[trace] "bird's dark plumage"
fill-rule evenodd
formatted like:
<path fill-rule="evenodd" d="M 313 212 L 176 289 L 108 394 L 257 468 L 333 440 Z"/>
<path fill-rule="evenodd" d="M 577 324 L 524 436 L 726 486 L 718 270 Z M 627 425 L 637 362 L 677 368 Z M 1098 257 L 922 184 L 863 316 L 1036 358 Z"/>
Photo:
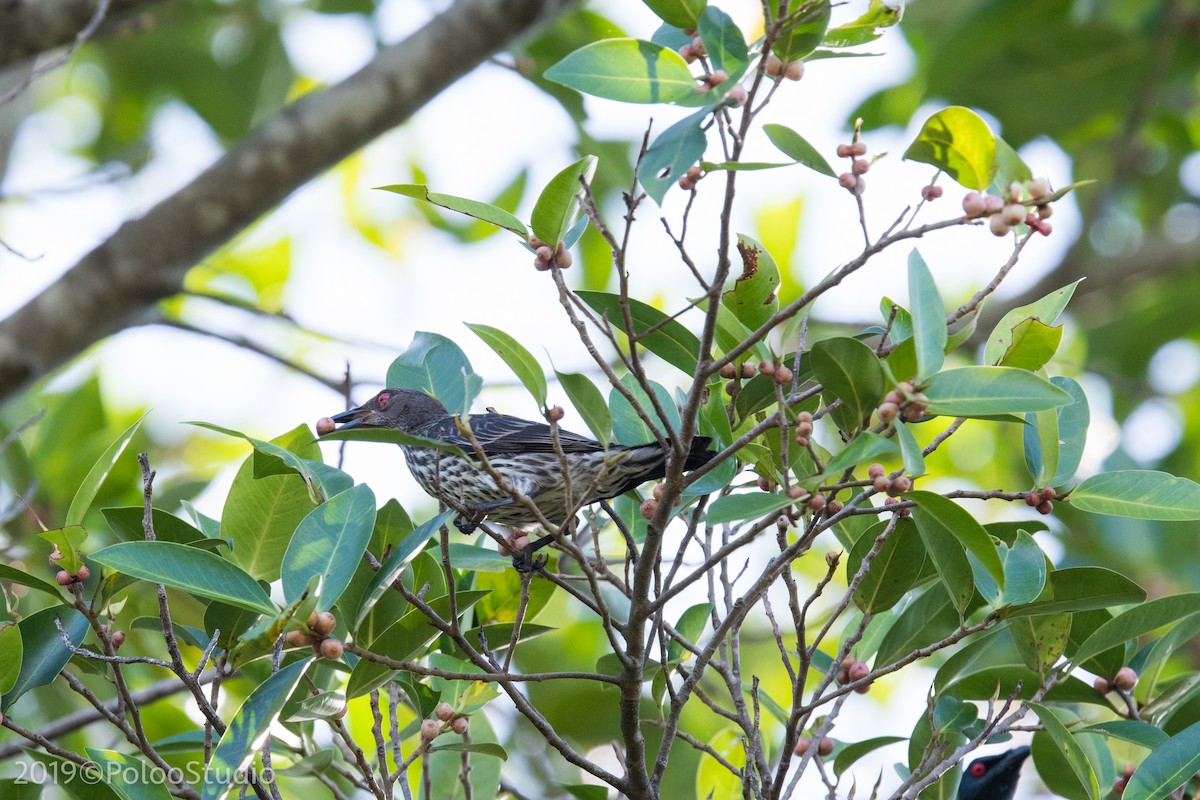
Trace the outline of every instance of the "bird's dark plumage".
<path fill-rule="evenodd" d="M 562 463 L 554 447 L 550 425 L 495 413 L 468 415 L 463 419 L 493 469 L 516 491 L 532 499 L 548 521 L 561 526 L 575 506 L 618 496 L 647 481 L 663 478 L 666 470 L 666 454 L 657 443 L 633 446 L 611 445 L 607 447 L 593 439 L 560 429 L 556 435 L 568 465 L 571 493 L 576 502 L 568 505 Z M 538 520 L 524 504 L 515 502 L 477 463 L 433 448 L 405 445 L 401 447 L 412 474 L 427 493 L 487 513 L 488 519 L 509 526 L 531 525 Z M 386 389 L 361 406 L 332 417 L 342 428 L 363 427 L 390 428 L 456 445 L 469 456 L 475 452 L 470 440 L 460 431 L 456 419 L 438 401 L 416 390 Z M 696 437 L 686 460 L 685 471 L 700 467 L 714 457 L 707 438 Z"/>
<path fill-rule="evenodd" d="M 1015 793 L 1021 766 L 1031 752 L 1029 746 L 1022 746 L 997 755 L 983 757 L 976 759 L 964 770 L 957 795 L 957 800 L 1011 800 Z"/>

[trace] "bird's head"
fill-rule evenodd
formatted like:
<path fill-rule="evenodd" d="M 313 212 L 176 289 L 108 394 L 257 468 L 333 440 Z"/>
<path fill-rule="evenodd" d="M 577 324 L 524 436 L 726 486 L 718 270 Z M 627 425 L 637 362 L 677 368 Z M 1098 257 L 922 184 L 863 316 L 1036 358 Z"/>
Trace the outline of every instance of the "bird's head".
<path fill-rule="evenodd" d="M 380 392 L 358 408 L 351 409 L 331 417 L 332 422 L 341 424 L 339 430 L 354 428 L 389 428 L 411 433 L 427 423 L 440 419 L 448 414 L 444 406 L 433 398 L 419 391 L 389 388 Z"/>
<path fill-rule="evenodd" d="M 1027 746 L 1022 746 L 997 755 L 983 757 L 976 759 L 964 770 L 956 800 L 1010 800 L 1014 796 L 1021 766 L 1032 750 Z"/>

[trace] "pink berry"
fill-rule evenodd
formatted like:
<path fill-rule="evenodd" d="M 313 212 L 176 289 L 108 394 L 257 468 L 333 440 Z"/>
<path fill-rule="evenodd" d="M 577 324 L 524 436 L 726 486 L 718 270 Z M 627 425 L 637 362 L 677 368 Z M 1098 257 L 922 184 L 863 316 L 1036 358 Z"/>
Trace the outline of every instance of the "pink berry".
<path fill-rule="evenodd" d="M 852 157 L 852 145 L 843 143 L 845 144 L 839 144 L 836 149 L 836 153 L 839 158 L 848 158 Z"/>
<path fill-rule="evenodd" d="M 652 498 L 644 501 L 639 508 L 639 512 L 647 521 L 653 517 L 657 507 L 658 502 Z"/>
<path fill-rule="evenodd" d="M 430 719 L 426 719 L 421 722 L 420 733 L 422 738 L 427 741 L 431 741 L 439 736 L 440 730 L 440 726 L 437 721 Z"/>
<path fill-rule="evenodd" d="M 788 63 L 785 68 L 784 73 L 785 78 L 792 81 L 798 81 L 803 78 L 805 70 L 804 62 L 796 60 Z"/>
<path fill-rule="evenodd" d="M 330 417 L 321 417 L 316 424 L 316 431 L 318 435 L 324 435 L 333 432 L 337 426 Z"/>
<path fill-rule="evenodd" d="M 857 175 L 861 175 L 867 173 L 870 168 L 870 162 L 864 159 L 858 159 L 853 162 L 852 171 Z"/>
<path fill-rule="evenodd" d="M 772 53 L 766 57 L 764 69 L 767 74 L 773 77 L 778 77 L 783 73 L 784 69 L 783 63 L 779 57 Z"/>
<path fill-rule="evenodd" d="M 1117 671 L 1112 681 L 1112 685 L 1119 690 L 1128 692 L 1134 688 L 1136 684 L 1138 676 L 1134 670 L 1128 666 L 1124 666 Z"/>
<path fill-rule="evenodd" d="M 444 722 L 449 721 L 454 717 L 454 708 L 448 703 L 442 702 L 437 705 L 434 712 L 435 716 L 440 720 Z"/>
<path fill-rule="evenodd" d="M 967 217 L 972 218 L 976 218 L 982 216 L 986 209 L 986 205 L 983 196 L 976 192 L 970 192 L 962 199 L 962 207 Z"/>
<path fill-rule="evenodd" d="M 857 183 L 857 178 L 850 171 L 840 174 L 838 179 L 839 185 L 848 190 L 853 190 Z"/>
<path fill-rule="evenodd" d="M 452 721 L 451 728 L 454 732 L 460 735 L 465 735 L 469 728 L 469 719 L 466 717 L 458 717 Z"/>
<path fill-rule="evenodd" d="M 1026 215 L 1025 207 L 1019 203 L 1011 203 L 1004 206 L 1001 212 L 1001 216 L 1009 226 L 1014 226 L 1021 223 L 1024 219 Z"/>
<path fill-rule="evenodd" d="M 927 201 L 932 201 L 942 196 L 944 190 L 940 187 L 935 185 L 927 185 L 922 188 L 921 193 L 923 199 Z"/>
<path fill-rule="evenodd" d="M 996 195 L 985 195 L 984 198 L 985 209 L 987 213 L 993 213 L 1001 211 L 1005 204 L 1002 198 Z"/>
<path fill-rule="evenodd" d="M 1043 221 L 1039 227 L 1038 232 L 1044 236 L 1049 236 L 1053 230 L 1052 225 L 1048 222 Z"/>
<path fill-rule="evenodd" d="M 747 102 L 748 96 L 748 92 L 744 86 L 737 84 L 731 88 L 727 96 L 731 106 L 736 108 L 742 106 Z"/>
<path fill-rule="evenodd" d="M 867 152 L 867 147 L 864 141 L 856 141 L 851 146 L 851 152 L 853 156 L 858 157 L 864 156 Z"/>
<path fill-rule="evenodd" d="M 1050 186 L 1048 180 L 1044 178 L 1030 179 L 1026 184 L 1026 188 L 1031 198 L 1037 200 L 1050 194 Z"/>
<path fill-rule="evenodd" d="M 999 237 L 1007 235 L 1010 231 L 1010 227 L 998 213 L 990 217 L 989 226 L 992 233 Z"/>

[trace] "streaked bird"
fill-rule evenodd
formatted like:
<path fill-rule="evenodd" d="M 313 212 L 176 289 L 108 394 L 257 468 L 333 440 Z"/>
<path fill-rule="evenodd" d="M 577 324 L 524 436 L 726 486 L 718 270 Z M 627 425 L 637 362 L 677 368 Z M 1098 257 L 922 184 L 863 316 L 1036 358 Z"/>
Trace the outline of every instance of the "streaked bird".
<path fill-rule="evenodd" d="M 1021 746 L 997 755 L 987 756 L 973 760 L 963 772 L 957 795 L 957 800 L 1010 800 L 1014 797 L 1022 764 L 1031 752 L 1030 747 Z"/>
<path fill-rule="evenodd" d="M 620 495 L 643 483 L 665 477 L 667 455 L 659 444 L 605 446 L 591 438 L 559 429 L 557 436 L 567 468 L 573 502 L 568 503 L 562 461 L 554 448 L 550 425 L 496 413 L 467 415 L 460 421 L 466 424 L 489 464 L 510 488 L 531 499 L 548 521 L 560 527 L 577 507 Z M 476 519 L 465 519 L 459 527 L 468 529 L 485 516 L 490 520 L 513 528 L 539 522 L 528 506 L 515 500 L 482 468 L 477 458 L 468 460 L 432 447 L 401 445 L 410 472 L 428 494 L 470 511 Z M 470 439 L 459 430 L 459 420 L 435 399 L 419 391 L 391 388 L 383 390 L 361 406 L 333 416 L 332 421 L 346 428 L 388 428 L 453 444 L 472 457 L 475 451 Z M 701 467 L 716 455 L 708 449 L 711 439 L 696 436 L 684 464 L 685 471 Z"/>

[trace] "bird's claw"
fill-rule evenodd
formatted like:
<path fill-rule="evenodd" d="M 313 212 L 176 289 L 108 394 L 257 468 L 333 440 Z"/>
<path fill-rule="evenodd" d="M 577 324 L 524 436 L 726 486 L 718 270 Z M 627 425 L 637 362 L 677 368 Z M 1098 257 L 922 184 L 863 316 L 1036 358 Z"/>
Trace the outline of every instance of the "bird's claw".
<path fill-rule="evenodd" d="M 483 522 L 487 515 L 488 509 L 472 509 L 468 512 L 461 512 L 455 517 L 453 522 L 457 530 L 464 535 L 473 533 L 479 524 Z"/>
<path fill-rule="evenodd" d="M 541 570 L 548 562 L 549 558 L 546 554 L 536 555 L 537 551 L 554 541 L 554 536 L 550 534 L 542 537 L 536 541 L 532 542 L 513 556 L 512 560 L 514 568 L 518 573 L 527 574 Z"/>

